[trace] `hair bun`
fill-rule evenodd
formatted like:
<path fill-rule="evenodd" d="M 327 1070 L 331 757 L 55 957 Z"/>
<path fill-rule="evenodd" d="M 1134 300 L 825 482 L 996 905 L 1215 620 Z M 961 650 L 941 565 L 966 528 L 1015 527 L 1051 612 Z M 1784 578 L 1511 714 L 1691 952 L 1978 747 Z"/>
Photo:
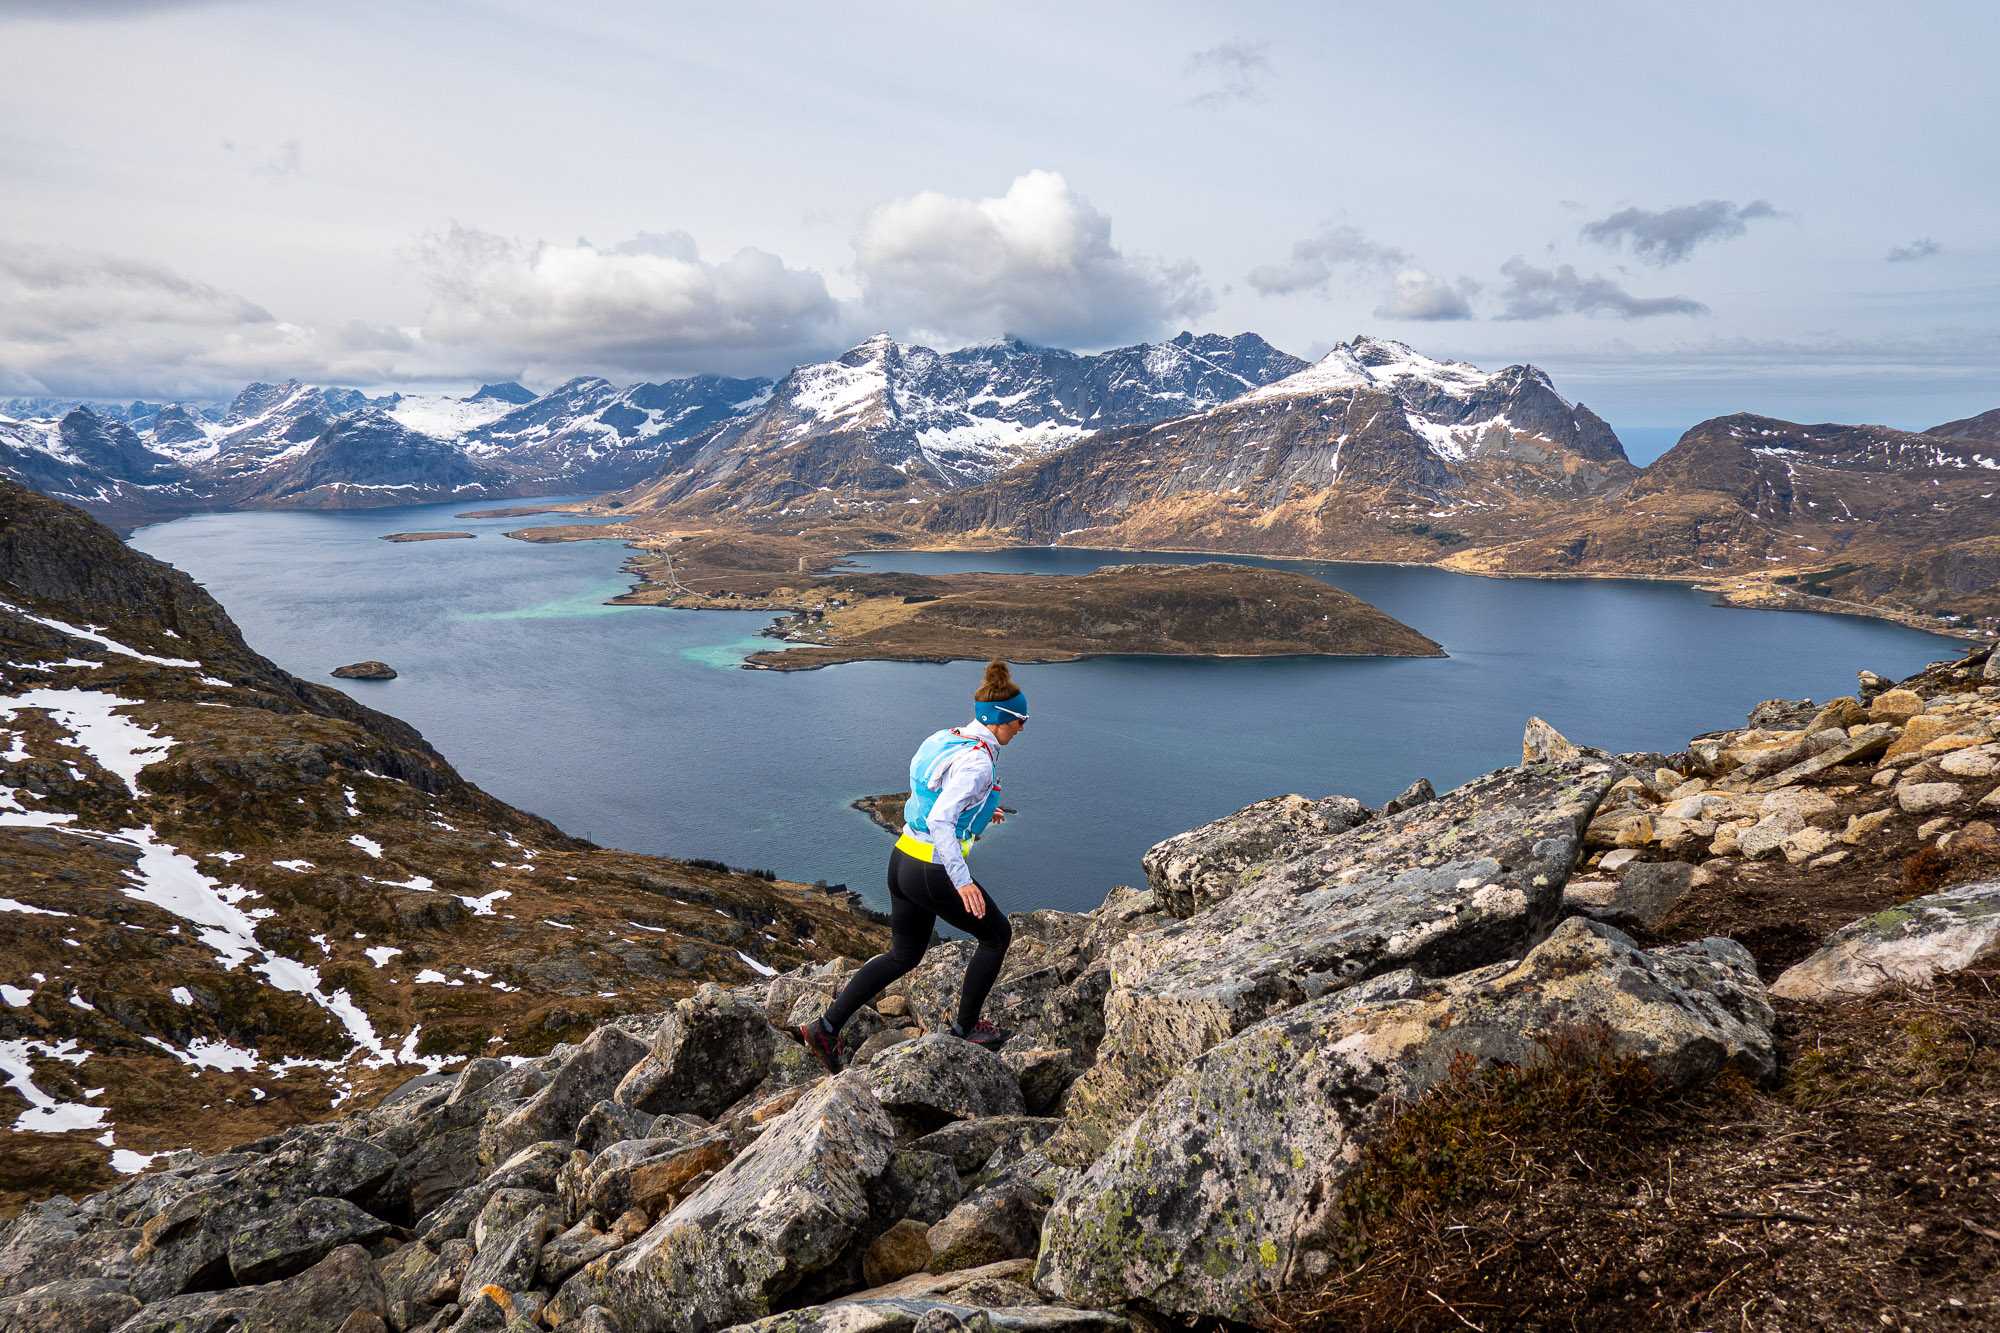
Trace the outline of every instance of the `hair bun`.
<path fill-rule="evenodd" d="M 1019 691 L 1011 676 L 1010 668 L 1006 662 L 996 659 L 986 666 L 982 682 L 974 696 L 975 701 L 998 701 L 1012 698 Z"/>

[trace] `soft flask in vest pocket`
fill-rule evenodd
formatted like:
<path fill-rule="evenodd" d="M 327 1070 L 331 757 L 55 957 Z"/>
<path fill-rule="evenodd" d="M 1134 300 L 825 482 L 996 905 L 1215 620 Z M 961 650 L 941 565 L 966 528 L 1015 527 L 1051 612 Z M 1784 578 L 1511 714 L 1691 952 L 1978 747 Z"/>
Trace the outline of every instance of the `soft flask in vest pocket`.
<path fill-rule="evenodd" d="M 967 748 L 983 748 L 997 762 L 993 747 L 981 739 L 965 735 L 954 729 L 946 729 L 933 734 L 924 741 L 912 759 L 910 767 L 910 793 L 905 810 L 906 823 L 912 830 L 927 831 L 930 814 L 942 785 L 942 772 L 949 760 Z M 999 806 L 1000 786 L 996 781 L 984 801 L 962 813 L 956 822 L 956 832 L 961 843 L 969 843 L 983 833 Z"/>

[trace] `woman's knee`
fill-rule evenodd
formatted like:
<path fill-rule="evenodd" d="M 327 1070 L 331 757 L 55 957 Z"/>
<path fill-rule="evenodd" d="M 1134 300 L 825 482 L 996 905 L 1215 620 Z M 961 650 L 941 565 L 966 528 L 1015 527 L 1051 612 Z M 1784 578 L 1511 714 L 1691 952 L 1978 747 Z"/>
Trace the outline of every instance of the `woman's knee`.
<path fill-rule="evenodd" d="M 927 941 L 915 941 L 895 940 L 886 956 L 898 970 L 898 974 L 907 972 L 919 964 L 927 951 Z"/>
<path fill-rule="evenodd" d="M 1004 953 L 1010 945 L 1012 936 L 1011 926 L 1005 913 L 993 912 L 980 924 L 982 928 L 978 936 L 979 941 L 982 946 Z"/>

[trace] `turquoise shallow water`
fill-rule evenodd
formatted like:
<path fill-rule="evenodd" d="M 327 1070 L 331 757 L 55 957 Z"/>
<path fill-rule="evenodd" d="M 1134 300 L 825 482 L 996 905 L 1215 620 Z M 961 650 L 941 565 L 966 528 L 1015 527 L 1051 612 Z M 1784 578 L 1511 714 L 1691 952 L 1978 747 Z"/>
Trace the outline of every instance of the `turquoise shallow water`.
<path fill-rule="evenodd" d="M 847 805 L 855 796 L 902 788 L 908 755 L 926 732 L 964 719 L 977 665 L 861 663 L 799 674 L 736 670 L 768 615 L 602 605 L 626 587 L 617 543 L 537 544 L 506 540 L 502 532 L 567 517 L 461 520 L 454 505 L 330 514 L 256 513 L 199 516 L 141 530 L 132 545 L 186 569 L 226 605 L 254 647 L 300 675 L 324 681 L 338 664 L 378 656 L 403 673 L 395 682 L 344 682 L 354 697 L 411 721 L 467 775 L 497 795 L 604 844 L 770 868 L 787 877 L 849 883 L 879 903 L 888 838 Z M 1523 719 L 1540 713 L 1576 740 L 1616 749 L 1676 749 L 1696 732 L 1737 723 L 1760 698 L 1848 693 L 1861 666 L 1895 676 L 1958 650 L 1950 641 L 1871 620 L 1720 608 L 1688 588 L 1647 582 L 1490 580 L 1394 566 L 1249 561 L 1305 571 L 1357 594 L 1445 645 L 1447 660 L 1336 659 L 1186 660 L 1129 657 L 1020 668 L 1035 720 L 1001 762 L 1007 804 L 1021 812 L 975 849 L 975 869 L 1007 908 L 1092 906 L 1111 885 L 1139 879 L 1139 856 L 1153 841 L 1273 793 L 1342 791 L 1379 802 L 1422 774 L 1442 789 L 1516 758 Z M 873 569 L 1084 571 L 1134 555 L 1062 549 L 955 554 L 899 553 L 860 560 Z M 476 540 L 393 544 L 385 532 L 446 527 L 477 532 Z"/>

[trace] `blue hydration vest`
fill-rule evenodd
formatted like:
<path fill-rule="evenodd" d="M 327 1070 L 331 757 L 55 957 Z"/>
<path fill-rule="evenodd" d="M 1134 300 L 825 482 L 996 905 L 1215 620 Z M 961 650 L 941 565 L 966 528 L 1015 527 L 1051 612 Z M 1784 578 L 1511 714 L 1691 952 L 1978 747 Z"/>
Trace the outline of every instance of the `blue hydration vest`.
<path fill-rule="evenodd" d="M 945 729 L 929 736 L 913 756 L 910 767 L 910 794 L 905 807 L 906 825 L 919 838 L 927 838 L 929 816 L 941 788 L 946 761 L 967 748 L 981 747 L 998 762 L 993 747 L 984 740 L 963 734 L 956 729 Z M 996 781 L 983 802 L 962 812 L 956 823 L 956 833 L 962 843 L 969 843 L 985 830 L 999 805 L 1000 787 Z"/>

